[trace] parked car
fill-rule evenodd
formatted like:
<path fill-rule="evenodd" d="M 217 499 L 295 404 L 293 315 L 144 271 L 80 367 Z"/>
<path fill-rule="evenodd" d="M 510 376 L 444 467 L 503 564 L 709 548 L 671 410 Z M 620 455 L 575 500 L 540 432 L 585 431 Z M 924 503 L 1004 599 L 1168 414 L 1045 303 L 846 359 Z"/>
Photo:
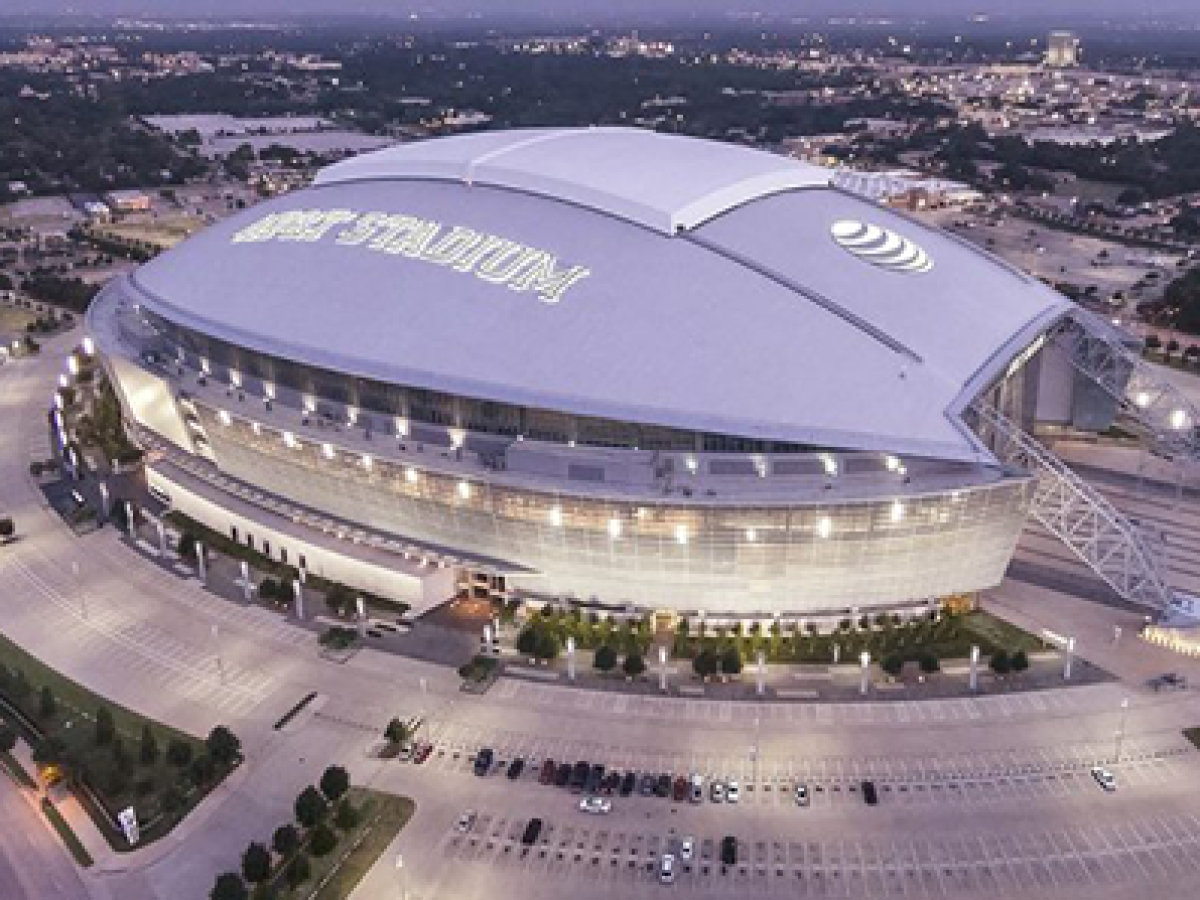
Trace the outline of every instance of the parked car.
<path fill-rule="evenodd" d="M 406 743 L 400 746 L 397 756 L 397 759 L 402 762 L 412 761 L 415 755 L 416 747 L 411 743 Z"/>
<path fill-rule="evenodd" d="M 631 771 L 625 774 L 620 785 L 619 792 L 622 797 L 628 797 L 633 793 L 637 785 L 637 774 Z"/>
<path fill-rule="evenodd" d="M 867 780 L 861 783 L 861 787 L 863 798 L 866 804 L 872 806 L 878 804 L 878 799 L 876 787 L 873 781 Z"/>
<path fill-rule="evenodd" d="M 738 780 L 732 779 L 727 782 L 725 789 L 725 800 L 729 803 L 738 803 L 740 799 L 740 786 Z"/>
<path fill-rule="evenodd" d="M 669 774 L 664 773 L 659 775 L 655 784 L 654 792 L 656 796 L 664 798 L 669 797 L 671 790 L 671 778 Z"/>
<path fill-rule="evenodd" d="M 540 834 L 543 824 L 542 819 L 534 817 L 529 821 L 522 835 L 521 842 L 526 846 L 530 846 L 534 844 Z"/>
<path fill-rule="evenodd" d="M 702 776 L 698 774 L 693 774 L 690 779 L 689 788 L 689 799 L 691 803 L 698 804 L 702 802 L 704 797 L 704 785 Z"/>
<path fill-rule="evenodd" d="M 1116 790 L 1116 782 L 1114 774 L 1105 767 L 1098 766 L 1091 768 L 1091 773 L 1093 777 L 1105 792 L 1111 792 Z"/>
<path fill-rule="evenodd" d="M 517 780 L 523 772 L 525 764 L 523 758 L 518 757 L 509 764 L 506 775 L 510 780 Z"/>
<path fill-rule="evenodd" d="M 578 793 L 583 791 L 590 775 L 591 768 L 588 762 L 580 760 L 576 762 L 572 770 L 570 781 L 570 788 L 572 792 Z"/>
<path fill-rule="evenodd" d="M 672 884 L 675 880 L 675 858 L 673 854 L 669 853 L 664 853 L 661 859 L 659 869 L 659 879 L 662 884 Z"/>
<path fill-rule="evenodd" d="M 727 835 L 722 839 L 720 853 L 721 862 L 725 865 L 729 866 L 736 865 L 738 856 L 737 849 L 737 842 L 735 837 L 731 835 Z"/>
<path fill-rule="evenodd" d="M 672 799 L 676 802 L 683 802 L 688 798 L 689 784 L 688 779 L 680 775 L 674 780 L 672 792 Z"/>
<path fill-rule="evenodd" d="M 695 851 L 695 840 L 690 836 L 684 836 L 681 840 L 679 846 L 679 856 L 682 861 L 689 861 L 693 858 Z"/>
<path fill-rule="evenodd" d="M 720 803 L 725 801 L 725 787 L 724 783 L 715 779 L 710 784 L 710 801 L 714 803 Z"/>
<path fill-rule="evenodd" d="M 557 766 L 554 778 L 554 785 L 557 787 L 568 787 L 573 772 L 571 764 L 565 762 Z"/>
<path fill-rule="evenodd" d="M 655 777 L 648 773 L 643 773 L 640 777 L 638 789 L 638 793 L 643 796 L 648 796 L 654 793 L 656 782 Z"/>
<path fill-rule="evenodd" d="M 612 802 L 606 798 L 594 795 L 589 795 L 581 800 L 579 804 L 579 809 L 585 813 L 594 814 L 606 814 L 612 811 Z"/>
<path fill-rule="evenodd" d="M 465 833 L 471 831 L 477 819 L 476 811 L 468 810 L 461 815 L 456 824 L 456 829 L 460 832 Z"/>
<path fill-rule="evenodd" d="M 539 777 L 539 784 L 548 785 L 553 783 L 557 774 L 555 764 L 552 760 L 547 759 L 543 762 Z"/>
<path fill-rule="evenodd" d="M 429 757 L 433 751 L 434 747 L 432 743 L 423 743 L 416 751 L 412 761 L 416 764 L 423 764 Z"/>
<path fill-rule="evenodd" d="M 611 771 L 604 778 L 601 785 L 602 793 L 610 795 L 620 787 L 622 780 L 619 772 Z"/>
<path fill-rule="evenodd" d="M 585 791 L 588 793 L 596 793 L 599 791 L 605 775 L 605 766 L 601 764 L 593 764 L 588 774 L 585 785 Z"/>
<path fill-rule="evenodd" d="M 794 789 L 795 801 L 798 806 L 808 806 L 810 801 L 810 796 L 807 786 L 803 783 L 797 783 Z"/>
<path fill-rule="evenodd" d="M 474 763 L 474 775 L 481 777 L 487 775 L 490 769 L 494 759 L 494 751 L 490 748 L 482 748 L 476 755 Z"/>

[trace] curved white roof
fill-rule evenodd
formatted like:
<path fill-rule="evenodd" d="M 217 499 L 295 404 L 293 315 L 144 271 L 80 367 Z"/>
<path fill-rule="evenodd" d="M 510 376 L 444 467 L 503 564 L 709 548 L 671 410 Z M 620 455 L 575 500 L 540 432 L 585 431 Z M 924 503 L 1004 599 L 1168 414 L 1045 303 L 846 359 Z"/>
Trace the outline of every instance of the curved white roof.
<path fill-rule="evenodd" d="M 1045 286 L 955 238 L 827 186 L 824 172 L 754 150 L 633 130 L 591 129 L 570 131 L 504 132 L 440 139 L 371 154 L 328 168 L 314 187 L 277 198 L 213 226 L 134 272 L 132 283 L 144 304 L 169 319 L 260 351 L 384 381 L 553 410 L 760 438 L 968 460 L 981 452 L 957 416 L 970 397 L 1071 305 Z"/>

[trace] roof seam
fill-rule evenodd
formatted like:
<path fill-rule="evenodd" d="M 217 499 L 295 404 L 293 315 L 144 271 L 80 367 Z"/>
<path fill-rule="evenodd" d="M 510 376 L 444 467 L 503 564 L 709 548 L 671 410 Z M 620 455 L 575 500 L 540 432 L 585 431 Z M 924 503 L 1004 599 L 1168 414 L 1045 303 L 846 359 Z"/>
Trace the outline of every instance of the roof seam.
<path fill-rule="evenodd" d="M 468 160 L 465 164 L 465 180 L 469 183 L 473 183 L 475 179 L 475 172 L 477 168 L 513 152 L 548 141 L 560 140 L 578 132 L 562 129 L 534 134 L 527 138 L 490 150 Z"/>

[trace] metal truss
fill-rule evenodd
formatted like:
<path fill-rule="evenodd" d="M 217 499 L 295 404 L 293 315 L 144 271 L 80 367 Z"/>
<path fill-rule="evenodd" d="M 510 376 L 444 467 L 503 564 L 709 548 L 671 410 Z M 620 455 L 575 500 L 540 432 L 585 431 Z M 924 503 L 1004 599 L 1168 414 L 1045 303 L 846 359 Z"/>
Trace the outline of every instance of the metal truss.
<path fill-rule="evenodd" d="M 1046 529 L 1062 541 L 1125 600 L 1162 611 L 1168 610 L 1172 604 L 1173 592 L 1163 577 L 1161 547 L 1090 485 L 1034 438 L 981 398 L 971 406 L 979 435 L 1003 463 L 1029 472 L 1035 478 L 1030 512 Z"/>
<path fill-rule="evenodd" d="M 1050 330 L 1051 339 L 1066 350 L 1070 360 L 1077 370 L 1097 384 L 1118 402 L 1120 412 L 1139 426 L 1159 451 L 1171 456 L 1181 456 L 1190 461 L 1200 460 L 1200 410 L 1180 391 L 1123 342 L 1120 332 L 1098 317 L 1079 309 Z"/>

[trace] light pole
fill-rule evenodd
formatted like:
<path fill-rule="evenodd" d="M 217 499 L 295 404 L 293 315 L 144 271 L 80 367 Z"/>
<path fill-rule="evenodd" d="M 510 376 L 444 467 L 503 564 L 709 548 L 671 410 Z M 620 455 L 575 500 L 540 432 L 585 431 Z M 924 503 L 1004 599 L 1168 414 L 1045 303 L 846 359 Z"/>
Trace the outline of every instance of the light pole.
<path fill-rule="evenodd" d="M 224 665 L 219 640 L 219 625 L 215 623 L 211 625 L 211 633 L 214 644 L 219 680 L 221 684 L 225 684 L 226 680 Z"/>
<path fill-rule="evenodd" d="M 870 653 L 867 651 L 863 651 L 860 656 L 861 672 L 860 694 L 865 695 L 868 693 L 869 681 Z"/>
<path fill-rule="evenodd" d="M 407 874 L 404 867 L 403 857 L 401 853 L 397 853 L 395 867 L 400 885 L 400 892 L 401 900 L 408 900 L 407 879 Z"/>
<path fill-rule="evenodd" d="M 1122 698 L 1120 706 L 1120 717 L 1119 726 L 1115 734 L 1115 743 L 1114 764 L 1120 762 L 1123 741 L 1125 733 L 1127 712 L 1129 707 L 1129 697 Z"/>

